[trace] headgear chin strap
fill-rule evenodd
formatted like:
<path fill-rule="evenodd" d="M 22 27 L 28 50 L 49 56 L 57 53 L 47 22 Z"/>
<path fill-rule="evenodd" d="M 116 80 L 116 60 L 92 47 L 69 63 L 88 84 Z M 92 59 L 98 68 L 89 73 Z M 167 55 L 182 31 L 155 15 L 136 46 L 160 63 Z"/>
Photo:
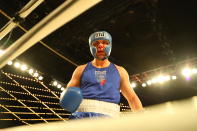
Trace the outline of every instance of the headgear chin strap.
<path fill-rule="evenodd" d="M 95 58 L 101 60 L 103 60 L 108 59 L 108 58 L 110 55 L 112 47 L 112 38 L 110 34 L 108 32 L 104 31 L 97 31 L 99 32 L 95 32 L 90 35 L 89 40 L 90 51 L 91 53 L 94 57 Z M 109 42 L 109 44 L 105 47 L 104 51 L 106 54 L 106 56 L 102 59 L 101 59 L 96 56 L 97 50 L 98 49 L 91 44 L 95 41 L 96 41 L 98 40 L 108 40 Z"/>

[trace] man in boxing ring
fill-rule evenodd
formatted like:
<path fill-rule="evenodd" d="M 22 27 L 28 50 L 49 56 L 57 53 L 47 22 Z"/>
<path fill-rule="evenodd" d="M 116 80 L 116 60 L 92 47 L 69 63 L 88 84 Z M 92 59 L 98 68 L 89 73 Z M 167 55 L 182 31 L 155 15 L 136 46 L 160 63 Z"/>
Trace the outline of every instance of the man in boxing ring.
<path fill-rule="evenodd" d="M 118 104 L 120 99 L 119 90 L 124 95 L 133 111 L 143 110 L 142 104 L 130 85 L 128 74 L 124 68 L 111 63 L 108 59 L 112 46 L 112 39 L 109 33 L 104 31 L 100 31 L 92 34 L 89 39 L 90 50 L 94 58 L 94 60 L 84 65 L 78 66 L 74 72 L 70 81 L 67 85 L 67 89 L 61 94 L 60 101 L 61 106 L 72 113 L 70 118 L 73 119 L 89 117 L 106 116 L 112 116 L 110 117 L 118 116 L 119 110 Z M 165 111 L 166 107 L 166 103 L 148 108 L 146 112 L 141 112 L 134 114 L 130 113 L 125 117 L 121 117 L 117 119 L 111 119 L 85 120 L 65 122 L 58 122 L 39 124 L 31 126 L 22 126 L 11 129 L 5 129 L 5 131 L 9 130 L 16 131 L 26 130 L 30 131 L 41 130 L 53 131 L 56 130 L 60 131 L 71 130 L 69 131 L 84 130 L 89 131 L 96 130 L 100 131 L 109 130 L 117 131 L 122 130 L 126 131 L 135 130 L 158 130 L 162 131 L 171 130 L 175 131 L 188 130 L 197 130 L 196 122 L 197 120 L 196 113 L 196 95 L 188 100 L 173 102 L 171 108 L 174 112 Z M 11 46 L 0 56 L 0 68 L 6 65 L 8 61 L 14 59 L 43 38 L 69 21 L 98 2 L 89 0 L 90 4 L 86 6 L 82 6 L 84 1 L 66 1 L 57 9 L 31 29 Z M 66 8 L 73 4 L 72 8 Z"/>
<path fill-rule="evenodd" d="M 71 114 L 70 119 L 77 119 L 93 117 L 106 116 L 115 117 L 119 115 L 120 108 L 119 107 L 120 95 L 120 91 L 127 100 L 131 109 L 134 111 L 138 111 L 143 109 L 143 107 L 140 100 L 130 85 L 129 76 L 126 70 L 122 67 L 114 64 L 109 61 L 109 57 L 111 52 L 112 46 L 112 37 L 108 32 L 104 31 L 99 31 L 91 34 L 89 38 L 89 43 L 90 51 L 94 58 L 92 61 L 84 65 L 81 65 L 76 68 L 73 74 L 71 79 L 67 85 L 67 90 L 63 92 L 61 98 L 60 103 L 62 107 L 69 111 L 74 113 Z M 78 101 L 72 102 L 73 99 L 77 99 L 78 96 Z"/>

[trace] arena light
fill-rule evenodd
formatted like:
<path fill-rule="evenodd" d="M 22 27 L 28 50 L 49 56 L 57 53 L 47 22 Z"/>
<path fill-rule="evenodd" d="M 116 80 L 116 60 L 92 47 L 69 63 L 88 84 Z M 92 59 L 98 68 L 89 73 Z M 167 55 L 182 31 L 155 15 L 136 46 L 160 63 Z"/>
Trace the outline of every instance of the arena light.
<path fill-rule="evenodd" d="M 10 61 L 9 60 L 8 65 L 13 65 L 15 66 L 13 67 L 19 68 L 19 69 L 28 73 L 32 76 L 37 78 L 39 80 L 43 80 L 43 76 L 39 75 L 39 73 L 35 70 L 34 72 L 34 69 L 30 68 L 25 64 L 20 63 L 22 62 L 16 61 L 15 60 L 14 64 L 12 63 L 14 62 Z"/>
<path fill-rule="evenodd" d="M 170 80 L 170 76 L 166 75 L 167 76 L 160 76 L 159 79 L 159 83 L 163 83 Z"/>
<path fill-rule="evenodd" d="M 19 62 L 15 62 L 14 65 L 17 69 L 18 68 L 21 66 Z"/>
<path fill-rule="evenodd" d="M 177 76 L 171 76 L 172 81 L 173 80 L 176 80 L 177 78 Z"/>
<path fill-rule="evenodd" d="M 184 68 L 182 71 L 182 75 L 186 77 L 187 77 L 191 76 L 192 72 L 190 68 Z"/>
<path fill-rule="evenodd" d="M 34 77 L 38 77 L 39 75 L 36 71 L 33 75 Z"/>
<path fill-rule="evenodd" d="M 152 83 L 151 79 L 150 81 L 149 79 L 147 82 L 148 85 L 151 85 Z"/>
<path fill-rule="evenodd" d="M 131 85 L 132 88 L 134 88 L 138 85 L 136 83 L 132 82 Z"/>
<path fill-rule="evenodd" d="M 172 78 L 168 75 L 160 75 L 156 77 L 155 77 L 151 80 L 149 80 L 149 85 L 147 81 L 147 83 L 149 86 L 151 82 L 151 84 L 160 83 L 161 84 L 165 82 L 170 80 Z"/>
<path fill-rule="evenodd" d="M 61 90 L 64 91 L 64 88 L 62 86 Z"/>
<path fill-rule="evenodd" d="M 58 82 L 57 84 L 57 81 L 53 81 L 53 86 L 57 86 Z"/>
<path fill-rule="evenodd" d="M 53 80 L 51 83 L 51 85 L 63 91 L 65 86 L 64 84 L 56 80 Z"/>
<path fill-rule="evenodd" d="M 185 78 L 188 82 L 189 81 L 191 80 L 191 76 L 185 76 Z"/>
<path fill-rule="evenodd" d="M 146 83 L 142 83 L 142 87 L 146 87 L 148 85 Z"/>
<path fill-rule="evenodd" d="M 22 71 L 26 71 L 28 69 L 27 66 L 28 65 L 22 65 L 21 68 Z"/>
<path fill-rule="evenodd" d="M 33 74 L 34 72 L 34 70 L 33 69 L 29 69 L 28 73 L 29 71 L 29 74 Z"/>
<path fill-rule="evenodd" d="M 43 80 L 43 77 L 41 76 L 38 77 L 39 80 Z"/>
<path fill-rule="evenodd" d="M 10 61 L 9 60 L 8 65 L 12 65 L 13 63 L 14 62 Z"/>
<path fill-rule="evenodd" d="M 164 76 L 164 80 L 167 81 L 171 80 L 171 77 L 169 75 L 165 75 L 167 76 Z"/>
<path fill-rule="evenodd" d="M 165 77 L 163 76 L 158 76 L 157 78 L 158 82 L 157 80 L 158 83 L 163 83 L 165 81 Z"/>
<path fill-rule="evenodd" d="M 62 86 L 63 85 L 59 84 L 58 83 L 57 88 L 61 88 Z"/>
<path fill-rule="evenodd" d="M 197 69 L 195 68 L 192 69 L 192 74 L 197 74 Z"/>
<path fill-rule="evenodd" d="M 156 79 L 158 78 L 154 78 L 150 81 L 154 84 L 155 82 L 156 84 L 158 80 Z"/>

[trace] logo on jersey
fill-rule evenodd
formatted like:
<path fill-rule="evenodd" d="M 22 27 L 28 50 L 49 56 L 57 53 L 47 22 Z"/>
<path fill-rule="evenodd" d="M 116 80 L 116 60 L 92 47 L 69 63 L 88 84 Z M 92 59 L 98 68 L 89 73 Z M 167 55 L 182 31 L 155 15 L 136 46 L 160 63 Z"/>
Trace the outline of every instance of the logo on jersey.
<path fill-rule="evenodd" d="M 97 80 L 97 82 L 99 82 L 102 87 L 106 82 L 106 71 L 95 71 L 95 76 Z"/>
<path fill-rule="evenodd" d="M 99 33 L 95 34 L 95 38 L 104 37 L 105 37 L 105 33 L 103 32 L 97 32 Z"/>

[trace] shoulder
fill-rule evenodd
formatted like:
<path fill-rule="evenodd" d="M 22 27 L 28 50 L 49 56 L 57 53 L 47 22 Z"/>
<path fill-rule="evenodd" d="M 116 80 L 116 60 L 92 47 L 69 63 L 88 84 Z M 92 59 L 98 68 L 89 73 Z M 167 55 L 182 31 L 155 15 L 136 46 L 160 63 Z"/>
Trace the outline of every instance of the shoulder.
<path fill-rule="evenodd" d="M 126 69 L 124 67 L 114 64 L 117 69 L 119 72 L 120 73 L 127 73 Z"/>
<path fill-rule="evenodd" d="M 82 74 L 82 73 L 87 65 L 88 64 L 85 64 L 77 66 L 74 72 L 78 74 Z"/>
<path fill-rule="evenodd" d="M 128 79 L 129 78 L 129 74 L 128 73 L 124 67 L 120 66 L 114 64 L 116 67 L 119 73 L 122 80 L 124 79 Z"/>
<path fill-rule="evenodd" d="M 129 75 L 125 68 L 121 66 L 115 65 L 120 75 L 121 82 L 124 86 L 124 84 L 128 84 L 129 82 Z"/>
<path fill-rule="evenodd" d="M 84 70 L 87 65 L 88 64 L 85 64 L 77 66 L 78 67 L 74 70 L 79 70 L 80 71 Z"/>

